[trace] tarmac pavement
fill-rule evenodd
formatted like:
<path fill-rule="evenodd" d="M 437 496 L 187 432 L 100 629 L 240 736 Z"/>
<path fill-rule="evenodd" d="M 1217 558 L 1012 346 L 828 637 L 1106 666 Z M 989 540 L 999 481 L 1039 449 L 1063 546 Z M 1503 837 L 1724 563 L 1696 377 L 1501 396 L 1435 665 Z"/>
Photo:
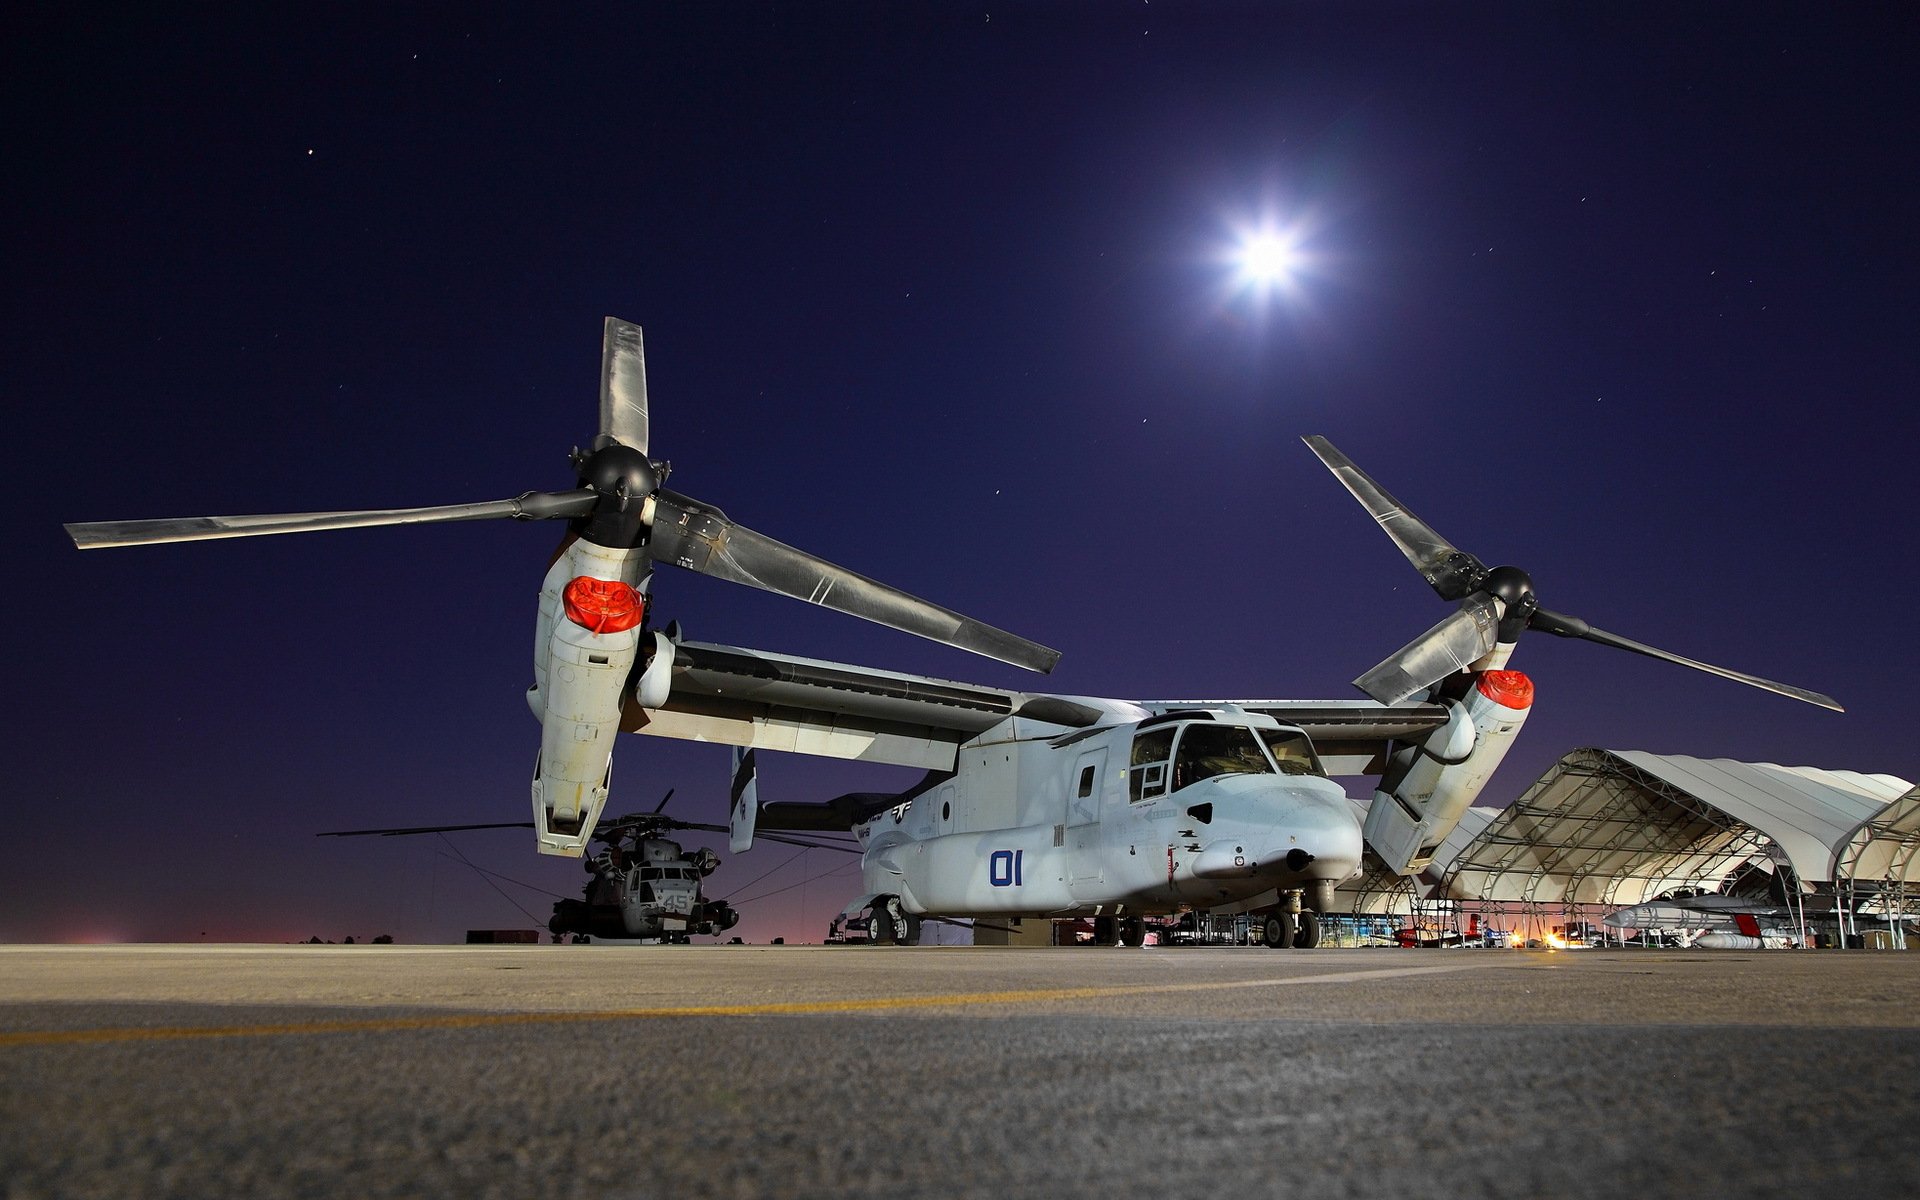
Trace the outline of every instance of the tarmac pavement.
<path fill-rule="evenodd" d="M 1911 1193 L 1920 1174 L 1920 953 L 1818 952 L 723 947 L 0 947 L 0 1191 L 6 1198 L 158 1196 L 1003 1197 L 1399 1196 L 1576 1197 Z"/>

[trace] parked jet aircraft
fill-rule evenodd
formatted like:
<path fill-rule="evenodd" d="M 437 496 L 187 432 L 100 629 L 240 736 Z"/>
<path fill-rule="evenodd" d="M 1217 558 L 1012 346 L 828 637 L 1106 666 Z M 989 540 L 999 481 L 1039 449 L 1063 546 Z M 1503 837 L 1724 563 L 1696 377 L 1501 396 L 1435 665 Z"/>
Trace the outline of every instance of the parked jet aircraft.
<path fill-rule="evenodd" d="M 1672 897 L 1623 908 L 1607 915 L 1602 922 L 1610 929 L 1671 937 L 1681 946 L 1715 949 L 1757 949 L 1801 944 L 1806 934 L 1799 917 L 1787 905 L 1710 893 L 1696 896 Z M 1808 897 L 1809 905 L 1819 898 Z"/>
<path fill-rule="evenodd" d="M 80 548 L 485 518 L 566 519 L 570 525 L 541 589 L 530 704 L 544 731 L 530 787 L 536 843 L 543 853 L 581 855 L 608 798 L 613 737 L 618 730 L 742 746 L 730 825 L 736 851 L 750 847 L 757 829 L 853 831 L 861 844 L 865 893 L 850 908 L 870 911 L 874 941 L 912 940 L 920 916 L 1094 916 L 1099 931 L 1139 945 L 1145 915 L 1234 903 L 1264 909 L 1263 938 L 1270 946 L 1313 945 L 1335 886 L 1358 870 L 1364 843 L 1398 872 L 1420 870 L 1498 765 L 1532 705 L 1532 682 L 1506 664 L 1520 633 L 1533 628 L 1648 655 L 1838 710 L 1830 697 L 1679 657 L 1540 607 L 1527 573 L 1509 565 L 1490 569 L 1417 519 L 1322 437 L 1307 443 L 1455 612 L 1355 681 L 1370 700 L 1131 700 L 1021 692 L 684 640 L 676 627 L 651 629 L 648 602 L 656 561 L 781 593 L 1031 669 L 1050 671 L 1059 653 L 836 566 L 734 523 L 717 509 L 663 487 L 670 465 L 647 456 L 649 423 L 641 329 L 608 317 L 603 347 L 599 433 L 588 452 L 574 451 L 575 489 L 433 508 L 69 524 Z M 820 805 L 756 802 L 752 748 L 918 766 L 929 774 L 902 794 L 851 794 Z M 1363 824 L 1330 774 L 1380 775 Z"/>

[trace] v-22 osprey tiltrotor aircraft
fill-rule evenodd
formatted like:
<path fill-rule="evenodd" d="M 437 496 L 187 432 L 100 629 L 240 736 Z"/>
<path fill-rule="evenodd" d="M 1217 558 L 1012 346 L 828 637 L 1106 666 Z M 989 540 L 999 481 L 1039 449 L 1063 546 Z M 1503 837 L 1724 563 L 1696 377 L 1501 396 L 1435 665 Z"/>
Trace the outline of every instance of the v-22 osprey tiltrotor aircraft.
<path fill-rule="evenodd" d="M 1033 670 L 1050 671 L 1059 653 L 857 574 L 735 524 L 718 509 L 664 487 L 671 465 L 651 458 L 641 329 L 608 317 L 603 346 L 598 437 L 572 456 L 578 487 L 496 501 L 428 508 L 68 524 L 80 548 L 489 518 L 564 519 L 569 527 L 541 588 L 530 704 L 543 729 L 530 791 L 537 848 L 547 854 L 582 855 L 608 798 L 613 736 L 621 730 L 735 746 L 730 845 L 743 852 L 761 830 L 853 832 L 862 852 L 863 893 L 847 909 L 870 913 L 873 941 L 915 941 L 922 916 L 1093 916 L 1098 937 L 1140 944 L 1146 915 L 1231 906 L 1261 914 L 1268 946 L 1314 946 L 1336 885 L 1360 871 L 1364 846 L 1400 874 L 1420 871 L 1487 781 L 1531 710 L 1532 682 L 1506 665 L 1519 635 L 1531 628 L 1640 653 L 1839 710 L 1831 697 L 1676 656 L 1541 607 L 1524 570 L 1486 565 L 1418 520 L 1323 437 L 1305 440 L 1454 612 L 1355 681 L 1370 700 L 1126 700 L 1005 690 L 683 639 L 676 624 L 655 630 L 649 620 L 653 566 L 659 562 L 780 593 Z M 753 752 L 762 748 L 925 768 L 926 778 L 903 793 L 852 793 L 824 803 L 758 802 Z M 1378 775 L 1374 796 L 1362 810 L 1329 775 Z"/>

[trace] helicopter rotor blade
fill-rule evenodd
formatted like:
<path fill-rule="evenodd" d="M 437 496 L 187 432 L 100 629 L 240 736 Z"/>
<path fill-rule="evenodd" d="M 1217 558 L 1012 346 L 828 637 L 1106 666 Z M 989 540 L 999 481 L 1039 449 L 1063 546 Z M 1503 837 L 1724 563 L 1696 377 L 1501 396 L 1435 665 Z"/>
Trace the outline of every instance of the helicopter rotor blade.
<path fill-rule="evenodd" d="M 642 329 L 637 325 L 608 315 L 605 319 L 603 342 L 603 359 L 600 392 L 598 449 L 610 439 L 645 454 L 648 450 L 649 420 Z"/>
<path fill-rule="evenodd" d="M 399 836 L 501 828 L 533 828 L 533 822 L 517 822 L 469 824 L 379 829 L 366 829 L 323 832 L 315 835 L 321 837 L 382 836 Z"/>
<path fill-rule="evenodd" d="M 1505 605 L 1497 598 L 1483 593 L 1472 597 L 1428 631 L 1354 681 L 1363 692 L 1383 704 L 1395 704 L 1480 659 L 1494 648 Z"/>
<path fill-rule="evenodd" d="M 653 811 L 655 815 L 660 814 L 664 809 L 672 797 L 676 789 L 670 787 L 659 803 Z"/>
<path fill-rule="evenodd" d="M 539 520 L 578 517 L 591 511 L 600 497 L 589 488 L 563 492 L 527 492 L 516 498 L 476 503 L 419 508 L 225 516 L 72 523 L 64 525 L 79 550 L 396 525 L 443 523 L 489 519 Z"/>
<path fill-rule="evenodd" d="M 1695 660 L 1595 628 L 1583 619 L 1539 608 L 1529 619 L 1528 627 L 1563 637 L 1585 640 L 1698 670 L 1838 712 L 1846 711 L 1834 698 L 1825 694 Z"/>
<path fill-rule="evenodd" d="M 811 603 L 1042 673 L 1050 671 L 1060 658 L 1059 652 L 919 598 L 738 525 L 718 509 L 662 488 L 653 494 L 652 543 L 655 560 Z"/>
<path fill-rule="evenodd" d="M 860 854 L 865 853 L 857 844 L 805 839 L 778 833 L 759 832 L 755 835 L 757 840 L 772 841 L 812 849 L 824 849 L 847 853 Z"/>
<path fill-rule="evenodd" d="M 1472 555 L 1458 549 L 1399 502 L 1322 435 L 1310 435 L 1302 439 L 1335 476 L 1368 511 L 1415 568 L 1445 601 L 1460 599 L 1476 590 L 1487 569 Z"/>

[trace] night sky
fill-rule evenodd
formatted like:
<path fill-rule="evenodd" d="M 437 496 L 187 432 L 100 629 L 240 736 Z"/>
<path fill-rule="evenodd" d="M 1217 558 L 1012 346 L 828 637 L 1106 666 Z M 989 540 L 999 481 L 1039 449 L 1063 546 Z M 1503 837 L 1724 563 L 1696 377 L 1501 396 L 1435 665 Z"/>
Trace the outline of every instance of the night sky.
<path fill-rule="evenodd" d="M 531 922 L 457 858 L 566 896 L 584 879 L 577 861 L 537 857 L 524 830 L 401 840 L 316 840 L 327 828 L 524 819 L 538 728 L 526 709 L 535 596 L 560 527 L 491 522 L 78 553 L 62 521 L 445 504 L 572 486 L 565 453 L 593 437 L 602 316 L 631 318 L 646 331 L 655 456 L 674 462 L 673 485 L 760 531 L 1065 652 L 1050 679 L 748 589 L 662 568 L 653 592 L 692 637 L 1001 686 L 1132 697 L 1359 697 L 1349 681 L 1443 616 L 1445 608 L 1298 438 L 1321 432 L 1464 549 L 1531 570 L 1544 605 L 1676 652 L 1835 694 L 1845 716 L 1634 656 L 1535 634 L 1514 658 L 1539 687 L 1535 716 L 1482 802 L 1509 801 L 1568 749 L 1597 746 L 1920 776 L 1912 694 L 1920 566 L 1911 508 L 1920 370 L 1916 18 L 1912 6 L 1189 4 L 918 4 L 10 6 L 4 21 L 4 394 L 7 406 L 7 835 L 0 849 L 0 940 L 459 939 L 463 930 Z M 746 940 L 817 940 L 858 885 L 849 860 L 768 845 L 724 864 L 711 891 L 746 903 Z M 726 749 L 623 737 L 608 815 L 650 807 L 669 786 L 681 817 L 725 819 Z M 767 755 L 761 798 L 810 799 L 910 782 L 915 772 Z M 1231 260 L 1240 239 L 1264 227 L 1294 238 L 1300 267 L 1284 287 L 1248 288 Z M 549 897 L 499 884 L 544 924 Z"/>

